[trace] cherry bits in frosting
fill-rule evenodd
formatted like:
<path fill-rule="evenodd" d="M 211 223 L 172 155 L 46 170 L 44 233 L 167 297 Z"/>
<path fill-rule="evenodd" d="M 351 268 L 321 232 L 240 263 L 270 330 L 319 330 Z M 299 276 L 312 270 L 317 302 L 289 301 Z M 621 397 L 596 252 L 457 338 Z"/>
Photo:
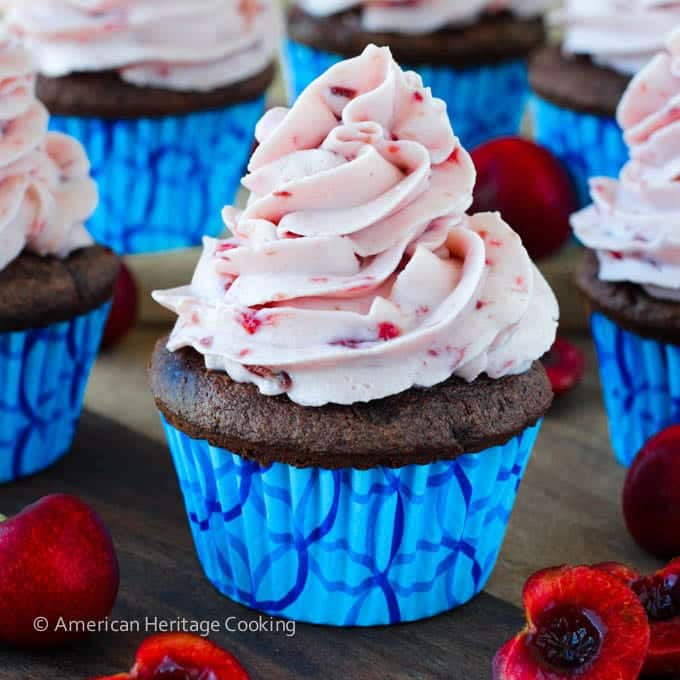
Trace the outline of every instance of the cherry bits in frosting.
<path fill-rule="evenodd" d="M 680 300 L 680 29 L 669 38 L 667 51 L 660 53 L 633 79 L 621 101 L 618 112 L 618 120 L 630 151 L 630 160 L 621 171 L 619 179 L 594 178 L 591 182 L 592 205 L 572 217 L 572 224 L 576 234 L 586 246 L 597 251 L 600 264 L 600 279 L 607 281 L 626 281 L 642 285 L 652 296 Z"/>
<path fill-rule="evenodd" d="M 365 0 L 296 0 L 297 4 L 306 12 L 315 16 L 329 16 L 345 11 L 357 8 L 362 9 L 362 27 L 369 31 L 385 31 L 403 34 L 426 34 L 451 26 L 459 26 L 472 23 L 479 19 L 482 15 L 508 11 L 520 17 L 535 17 L 552 4 L 549 0 L 391 0 L 387 1 Z"/>
<path fill-rule="evenodd" d="M 663 46 L 669 30 L 680 24 L 680 1 L 674 0 L 566 0 L 565 5 L 550 15 L 551 22 L 564 28 L 563 50 L 568 54 L 590 55 L 594 62 L 622 73 L 632 75 L 638 72 Z"/>
<path fill-rule="evenodd" d="M 306 405 L 365 403 L 415 387 L 431 387 L 455 375 L 471 381 L 483 373 L 495 378 L 526 371 L 553 343 L 558 309 L 551 291 L 530 260 L 517 235 L 495 213 L 467 217 L 476 173 L 470 158 L 453 133 L 443 101 L 434 98 L 416 73 L 401 71 L 387 48 L 368 47 L 360 57 L 337 64 L 307 88 L 291 110 L 275 109 L 266 114 L 257 127 L 258 145 L 243 183 L 252 192 L 246 210 L 224 209 L 224 219 L 234 237 L 226 240 L 207 239 L 191 286 L 154 293 L 156 300 L 180 316 L 169 342 L 170 351 L 189 346 L 204 355 L 207 368 L 227 372 L 235 381 L 255 383 L 265 395 L 287 393 L 293 401 Z"/>
<path fill-rule="evenodd" d="M 25 40 L 33 53 L 39 72 L 48 77 L 58 77 L 80 71 L 118 70 L 124 80 L 140 86 L 153 86 L 167 89 L 207 91 L 249 78 L 264 70 L 276 57 L 282 26 L 277 0 L 86 0 L 0 0 L 0 8 L 6 7 L 5 23 Z"/>
<path fill-rule="evenodd" d="M 93 243 L 83 224 L 95 210 L 97 203 L 97 188 L 89 176 L 90 164 L 80 143 L 66 135 L 47 132 L 49 113 L 35 97 L 35 75 L 29 52 L 12 39 L 0 35 L 0 271 L 25 250 L 43 256 L 51 255 L 64 257 L 74 250 Z"/>

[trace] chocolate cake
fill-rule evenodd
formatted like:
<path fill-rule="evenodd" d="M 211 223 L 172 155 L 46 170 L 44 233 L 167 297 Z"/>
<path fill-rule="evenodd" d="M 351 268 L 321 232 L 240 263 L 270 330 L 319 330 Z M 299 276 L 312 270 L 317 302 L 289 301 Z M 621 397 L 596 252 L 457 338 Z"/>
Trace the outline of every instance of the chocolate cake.
<path fill-rule="evenodd" d="M 599 263 L 595 253 L 588 250 L 581 267 L 577 273 L 576 282 L 578 287 L 586 297 L 591 309 L 601 313 L 615 322 L 623 328 L 643 337 L 653 339 L 664 343 L 680 345 L 680 305 L 676 302 L 663 300 L 650 296 L 640 285 L 627 282 L 609 282 L 598 279 Z"/>
<path fill-rule="evenodd" d="M 294 5 L 289 12 L 289 37 L 296 42 L 346 57 L 354 57 L 361 53 L 368 44 L 389 45 L 396 59 L 406 65 L 445 65 L 462 68 L 526 57 L 533 50 L 545 41 L 545 33 L 542 18 L 520 19 L 508 13 L 485 15 L 475 24 L 461 28 L 449 28 L 425 35 L 409 35 L 366 31 L 361 26 L 361 10 L 351 10 L 328 17 L 314 17 Z"/>
<path fill-rule="evenodd" d="M 204 440 L 264 465 L 278 462 L 298 467 L 370 469 L 377 466 L 396 467 L 454 459 L 465 453 L 479 452 L 504 443 L 538 421 L 548 409 L 552 401 L 552 391 L 542 365 L 537 362 L 524 374 L 493 380 L 483 376 L 470 384 L 456 377 L 429 389 L 413 388 L 400 394 L 376 401 L 345 406 L 331 404 L 313 408 L 300 406 L 285 396 L 263 396 L 253 384 L 236 383 L 225 373 L 207 371 L 202 356 L 189 347 L 172 353 L 166 349 L 167 337 L 158 341 L 152 356 L 149 372 L 151 389 L 159 410 L 172 425 L 195 439 Z"/>
<path fill-rule="evenodd" d="M 37 256 L 25 252 L 0 272 L 0 332 L 20 331 L 43 327 L 82 315 L 99 307 L 112 297 L 120 265 L 119 259 L 109 249 L 96 245 L 75 252 L 65 259 Z"/>

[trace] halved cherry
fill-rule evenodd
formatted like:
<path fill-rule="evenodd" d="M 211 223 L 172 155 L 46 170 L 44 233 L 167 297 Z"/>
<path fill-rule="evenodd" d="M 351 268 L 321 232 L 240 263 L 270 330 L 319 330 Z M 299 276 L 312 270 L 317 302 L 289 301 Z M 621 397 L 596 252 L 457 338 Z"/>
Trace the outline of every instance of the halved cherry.
<path fill-rule="evenodd" d="M 137 652 L 135 664 L 130 673 L 104 677 L 92 680 L 249 680 L 249 675 L 233 655 L 204 638 L 184 633 L 172 633 L 153 636 L 144 641 Z"/>
<path fill-rule="evenodd" d="M 568 680 L 575 677 L 581 680 L 637 680 L 644 663 L 649 644 L 650 630 L 645 611 L 634 593 L 617 577 L 598 569 L 587 567 L 559 567 L 537 572 L 528 581 L 522 594 L 528 623 L 526 629 L 501 649 L 493 662 L 493 680 Z"/>

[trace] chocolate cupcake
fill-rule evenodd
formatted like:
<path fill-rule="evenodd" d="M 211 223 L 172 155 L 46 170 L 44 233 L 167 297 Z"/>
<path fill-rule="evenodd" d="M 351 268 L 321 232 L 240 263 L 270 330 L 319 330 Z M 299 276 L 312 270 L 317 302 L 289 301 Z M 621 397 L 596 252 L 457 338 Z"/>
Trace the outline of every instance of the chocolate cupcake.
<path fill-rule="evenodd" d="M 608 412 L 613 449 L 621 463 L 629 465 L 646 440 L 668 425 L 680 422 L 680 388 L 675 377 L 680 366 L 680 265 L 678 246 L 680 191 L 680 157 L 678 115 L 680 106 L 680 30 L 670 37 L 668 50 L 658 55 L 632 80 L 619 106 L 618 119 L 630 151 L 630 160 L 621 171 L 619 179 L 595 178 L 591 184 L 594 204 L 573 216 L 572 221 L 576 234 L 590 250 L 577 281 L 592 310 L 592 329 L 598 351 L 605 400 Z"/>
<path fill-rule="evenodd" d="M 629 0 L 623 3 L 610 0 L 566 0 L 565 7 L 551 14 L 548 21 L 565 29 L 561 47 L 547 47 L 534 53 L 530 66 L 530 82 L 535 95 L 532 106 L 535 119 L 535 132 L 537 141 L 548 148 L 564 162 L 573 177 L 582 206 L 589 202 L 588 178 L 601 175 L 615 176 L 628 159 L 628 152 L 615 117 L 617 106 L 632 76 L 644 66 L 663 46 L 666 35 L 675 26 L 680 24 L 680 2 L 650 3 L 639 0 Z"/>
<path fill-rule="evenodd" d="M 279 616 L 332 625 L 378 625 L 419 619 L 462 604 L 483 589 L 498 556 L 519 483 L 552 393 L 538 358 L 552 345 L 557 321 L 556 299 L 510 227 L 496 214 L 468 215 L 475 175 L 471 159 L 453 133 L 445 108 L 414 72 L 402 72 L 387 48 L 368 47 L 360 57 L 335 65 L 304 92 L 290 111 L 274 109 L 257 126 L 257 147 L 243 183 L 253 194 L 245 211 L 225 208 L 224 219 L 234 236 L 226 240 L 207 239 L 191 286 L 154 293 L 155 299 L 180 316 L 171 336 L 157 344 L 150 366 L 151 388 L 165 424 L 200 559 L 208 577 L 221 592 L 244 604 Z"/>
<path fill-rule="evenodd" d="M 8 1 L 5 23 L 24 38 L 33 53 L 40 73 L 39 94 L 54 114 L 50 127 L 78 137 L 89 151 L 102 193 L 99 209 L 88 226 L 97 240 L 122 253 L 148 252 L 199 244 L 203 233 L 216 235 L 223 225 L 213 217 L 222 205 L 234 199 L 249 152 L 254 126 L 264 111 L 265 91 L 272 80 L 281 24 L 275 0 L 246 3 L 235 0 L 195 0 L 191 2 L 140 0 L 99 3 L 103 7 L 87 7 L 72 0 Z"/>
<path fill-rule="evenodd" d="M 545 34 L 539 14 L 548 3 L 543 0 L 508 0 L 501 2 L 463 0 L 381 3 L 374 3 L 358 0 L 340 3 L 321 0 L 298 0 L 289 11 L 289 39 L 286 45 L 286 61 L 291 101 L 333 64 L 359 54 L 369 44 L 387 45 L 401 64 L 419 72 L 426 84 L 434 89 L 447 103 L 449 114 L 464 145 L 473 147 L 493 137 L 518 133 L 528 91 L 526 59 L 529 53 L 544 42 Z"/>
<path fill-rule="evenodd" d="M 79 142 L 64 135 L 47 132 L 49 114 L 35 98 L 35 76 L 29 52 L 15 42 L 4 38 L 0 44 L 0 120 L 4 132 L 0 145 L 0 378 L 3 393 L 0 402 L 0 483 L 35 473 L 53 463 L 69 449 L 81 408 L 88 375 L 99 346 L 120 264 L 110 250 L 95 245 L 83 225 L 97 205 L 97 188 L 89 176 L 89 162 Z"/>

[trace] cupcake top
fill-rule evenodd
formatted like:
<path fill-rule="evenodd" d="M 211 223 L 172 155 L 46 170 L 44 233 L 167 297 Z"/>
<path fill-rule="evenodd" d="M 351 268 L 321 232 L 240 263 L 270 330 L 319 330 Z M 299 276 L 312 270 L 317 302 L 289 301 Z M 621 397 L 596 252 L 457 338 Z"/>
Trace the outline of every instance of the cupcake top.
<path fill-rule="evenodd" d="M 637 73 L 664 45 L 664 40 L 673 27 L 680 25 L 680 2 L 669 0 L 566 0 L 565 7 L 551 14 L 551 21 L 565 28 L 563 47 L 566 54 L 589 55 L 595 63 L 629 75 Z"/>
<path fill-rule="evenodd" d="M 680 30 L 676 30 L 668 40 L 668 49 L 658 55 L 632 80 L 619 105 L 618 120 L 630 151 L 630 160 L 621 171 L 619 179 L 597 178 L 591 180 L 592 205 L 573 216 L 572 223 L 576 234 L 586 246 L 597 251 L 600 266 L 599 276 L 602 281 L 625 281 L 642 285 L 653 296 L 665 299 L 680 300 Z"/>
<path fill-rule="evenodd" d="M 0 127 L 2 131 L 0 142 L 0 270 L 4 269 L 25 250 L 36 255 L 65 257 L 75 250 L 93 244 L 83 224 L 95 210 L 97 203 L 97 188 L 89 176 L 90 164 L 80 143 L 66 135 L 47 132 L 49 113 L 35 97 L 35 75 L 30 53 L 12 38 L 0 35 Z"/>
<path fill-rule="evenodd" d="M 281 24 L 276 0 L 96 0 L 0 0 L 0 7 L 6 7 L 6 23 L 25 40 L 33 53 L 40 73 L 51 78 L 82 71 L 118 70 L 123 80 L 141 86 L 152 86 L 166 89 L 208 91 L 249 78 L 262 71 L 275 59 Z"/>
<path fill-rule="evenodd" d="M 368 47 L 360 57 L 337 64 L 307 88 L 290 110 L 276 109 L 266 113 L 255 132 L 259 143 L 243 183 L 252 193 L 246 210 L 225 209 L 224 218 L 234 237 L 224 240 L 207 239 L 191 286 L 155 293 L 156 300 L 180 316 L 168 344 L 170 351 L 189 346 L 204 355 L 207 368 L 227 372 L 234 381 L 255 383 L 263 394 L 283 394 L 302 405 L 343 404 L 371 401 L 418 386 L 430 387 L 455 375 L 471 381 L 484 372 L 493 378 L 525 372 L 553 343 L 558 313 L 555 298 L 514 232 L 496 213 L 467 217 L 476 173 L 470 158 L 453 133 L 444 102 L 434 97 L 415 72 L 402 72 L 387 48 Z"/>
<path fill-rule="evenodd" d="M 298 6 L 306 12 L 315 16 L 329 16 L 345 11 L 357 8 L 362 9 L 362 26 L 363 30 L 379 32 L 383 31 L 407 34 L 425 34 L 445 28 L 473 23 L 485 13 L 498 13 L 507 10 L 521 17 L 529 17 L 538 15 L 550 4 L 550 0 L 421 0 L 417 2 L 410 0 L 393 0 L 389 2 L 376 2 L 372 0 L 296 0 Z"/>

